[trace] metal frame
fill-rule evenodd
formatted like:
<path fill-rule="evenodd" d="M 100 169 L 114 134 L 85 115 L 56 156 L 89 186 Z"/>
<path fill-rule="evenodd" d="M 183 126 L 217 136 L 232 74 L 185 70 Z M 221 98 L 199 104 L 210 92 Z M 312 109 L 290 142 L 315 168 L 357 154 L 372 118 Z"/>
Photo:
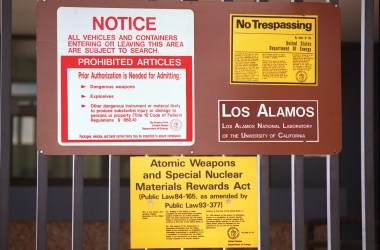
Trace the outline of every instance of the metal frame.
<path fill-rule="evenodd" d="M 361 53 L 362 57 L 361 70 L 361 148 L 362 218 L 362 249 L 375 250 L 374 194 L 374 124 L 373 120 L 374 106 L 373 96 L 374 82 L 373 76 L 374 62 L 373 52 L 374 48 L 373 23 L 374 25 L 373 0 L 362 0 L 362 42 Z M 1 0 L 1 27 L 0 106 L 1 127 L 0 164 L 0 250 L 8 249 L 9 194 L 11 136 L 11 87 L 11 18 L 12 8 L 10 0 Z M 328 249 L 340 249 L 339 186 L 339 156 L 329 154 L 326 158 L 327 199 L 327 209 Z M 304 197 L 303 162 L 304 156 L 291 155 L 292 183 L 292 227 L 293 241 L 292 249 L 304 249 Z M 108 249 L 119 249 L 120 222 L 120 156 L 109 155 L 109 214 Z M 41 152 L 37 152 L 38 175 L 37 179 L 36 224 L 36 249 L 47 249 L 47 227 L 48 167 L 48 157 Z M 72 217 L 72 249 L 82 249 L 83 239 L 83 196 L 84 156 L 73 156 Z M 260 249 L 269 249 L 269 226 L 270 222 L 269 205 L 270 190 L 269 179 L 270 156 L 259 155 L 258 160 L 258 167 L 260 183 L 259 191 L 260 201 Z M 326 2 L 338 4 L 338 0 L 327 0 Z M 292 2 L 302 2 L 302 0 L 292 0 Z M 268 0 L 256 0 L 261 3 Z"/>

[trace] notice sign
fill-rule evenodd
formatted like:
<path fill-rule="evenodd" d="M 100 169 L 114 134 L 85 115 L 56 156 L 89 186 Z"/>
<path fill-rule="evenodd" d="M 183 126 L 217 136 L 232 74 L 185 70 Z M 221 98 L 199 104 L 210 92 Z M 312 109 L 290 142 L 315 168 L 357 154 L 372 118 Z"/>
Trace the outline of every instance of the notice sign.
<path fill-rule="evenodd" d="M 131 248 L 258 248 L 258 190 L 256 157 L 131 157 L 131 203 Z"/>
<path fill-rule="evenodd" d="M 219 101 L 219 141 L 222 142 L 319 142 L 318 101 L 314 100 L 287 101 L 285 100 L 271 100 L 249 101 L 228 100 L 224 101 Z"/>
<path fill-rule="evenodd" d="M 260 15 L 236 15 L 232 14 L 231 17 L 231 83 L 236 84 L 280 84 L 303 85 L 317 85 L 317 30 L 318 16 L 280 16 L 268 15 L 264 16 Z"/>
<path fill-rule="evenodd" d="M 194 144 L 193 79 L 194 39 L 194 18 L 192 10 L 179 9 L 96 8 L 61 7 L 57 9 L 58 121 L 58 142 L 62 145 L 162 145 L 190 145 Z"/>

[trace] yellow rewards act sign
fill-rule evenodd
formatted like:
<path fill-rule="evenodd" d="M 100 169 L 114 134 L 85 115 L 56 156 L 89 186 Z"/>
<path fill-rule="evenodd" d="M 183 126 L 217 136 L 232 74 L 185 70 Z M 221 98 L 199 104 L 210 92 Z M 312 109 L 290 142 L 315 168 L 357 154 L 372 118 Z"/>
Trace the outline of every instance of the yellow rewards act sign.
<path fill-rule="evenodd" d="M 130 187 L 131 191 L 131 248 L 258 248 L 258 189 L 256 157 L 131 157 Z M 150 240 L 146 240 L 148 234 Z"/>

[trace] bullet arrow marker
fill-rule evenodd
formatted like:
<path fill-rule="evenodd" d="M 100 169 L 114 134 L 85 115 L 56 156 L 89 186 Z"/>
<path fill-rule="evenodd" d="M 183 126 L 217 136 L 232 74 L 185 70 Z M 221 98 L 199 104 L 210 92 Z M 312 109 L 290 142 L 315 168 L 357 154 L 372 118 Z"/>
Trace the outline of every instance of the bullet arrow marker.
<path fill-rule="evenodd" d="M 81 88 L 85 88 L 86 86 L 85 85 L 81 85 Z"/>
<path fill-rule="evenodd" d="M 81 98 L 85 98 L 86 96 L 85 95 L 81 95 Z"/>
<path fill-rule="evenodd" d="M 83 108 L 87 106 L 82 104 L 81 107 Z"/>

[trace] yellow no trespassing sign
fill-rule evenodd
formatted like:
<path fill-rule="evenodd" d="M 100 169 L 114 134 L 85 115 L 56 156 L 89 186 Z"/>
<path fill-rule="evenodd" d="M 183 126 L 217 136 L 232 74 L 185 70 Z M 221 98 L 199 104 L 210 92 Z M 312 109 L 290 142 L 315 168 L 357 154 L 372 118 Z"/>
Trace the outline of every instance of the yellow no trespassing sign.
<path fill-rule="evenodd" d="M 230 20 L 231 30 L 230 39 L 231 51 L 230 58 L 231 62 L 230 66 L 231 80 L 232 84 L 288 85 L 315 86 L 318 84 L 317 69 L 317 34 L 318 17 L 313 15 L 297 16 L 299 15 L 286 15 L 282 16 L 272 15 L 252 15 L 230 14 Z"/>
<path fill-rule="evenodd" d="M 131 183 L 131 248 L 239 248 L 248 247 L 253 248 L 258 247 L 258 190 L 256 157 L 131 157 L 131 171 L 130 175 Z"/>

